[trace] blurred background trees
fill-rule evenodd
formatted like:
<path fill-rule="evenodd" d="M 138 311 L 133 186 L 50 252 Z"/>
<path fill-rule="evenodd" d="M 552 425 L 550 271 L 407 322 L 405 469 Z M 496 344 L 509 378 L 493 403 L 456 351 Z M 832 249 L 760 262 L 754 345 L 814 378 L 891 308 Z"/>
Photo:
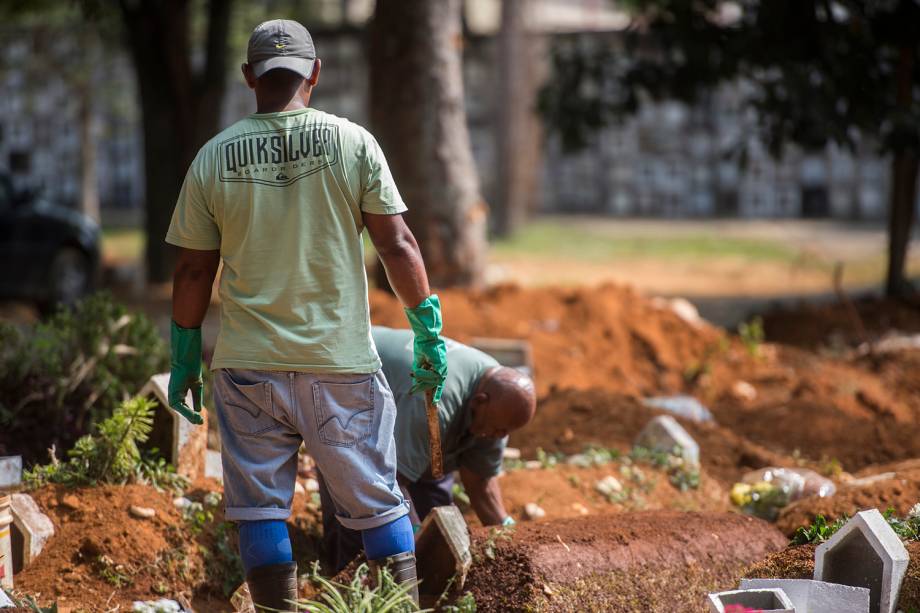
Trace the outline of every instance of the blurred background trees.
<path fill-rule="evenodd" d="M 541 108 L 548 123 L 571 149 L 584 146 L 600 128 L 637 112 L 645 100 L 675 99 L 694 103 L 721 83 L 742 79 L 748 86 L 746 102 L 757 113 L 759 136 L 777 158 L 792 143 L 806 150 L 820 150 L 832 143 L 854 150 L 867 141 L 891 158 L 888 225 L 889 247 L 886 294 L 897 297 L 912 292 L 905 275 L 905 261 L 916 209 L 918 158 L 920 145 L 920 5 L 913 0 L 869 1 L 847 0 L 771 0 L 675 2 L 670 0 L 632 0 L 620 3 L 631 12 L 632 24 L 627 36 L 610 41 L 610 45 L 588 50 L 575 44 L 556 47 L 551 80 L 542 93 Z M 744 151 L 737 151 L 737 159 L 744 164 Z"/>

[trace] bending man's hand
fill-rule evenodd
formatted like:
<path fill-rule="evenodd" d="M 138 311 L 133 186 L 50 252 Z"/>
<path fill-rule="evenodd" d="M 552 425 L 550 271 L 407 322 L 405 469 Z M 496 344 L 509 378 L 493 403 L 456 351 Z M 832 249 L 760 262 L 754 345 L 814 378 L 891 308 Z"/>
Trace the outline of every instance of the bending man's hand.
<path fill-rule="evenodd" d="M 201 372 L 202 357 L 201 359 L 202 344 L 200 328 L 181 328 L 174 320 L 171 324 L 171 366 L 168 390 L 168 402 L 170 407 L 192 423 L 200 425 L 204 422 L 200 413 L 203 402 L 203 382 Z M 192 391 L 192 409 L 184 402 L 188 391 Z"/>
<path fill-rule="evenodd" d="M 431 295 L 414 308 L 404 309 L 414 334 L 413 383 L 410 393 L 432 390 L 434 404 L 439 403 L 447 373 L 447 350 L 445 342 L 440 336 L 442 325 L 440 302 L 437 295 Z"/>

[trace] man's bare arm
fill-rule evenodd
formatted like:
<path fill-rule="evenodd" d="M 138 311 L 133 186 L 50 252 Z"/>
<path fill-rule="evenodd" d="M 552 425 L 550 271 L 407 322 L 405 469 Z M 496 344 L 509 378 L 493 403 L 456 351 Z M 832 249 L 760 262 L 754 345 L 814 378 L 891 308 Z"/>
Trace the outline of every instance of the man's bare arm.
<path fill-rule="evenodd" d="M 364 221 L 372 241 L 386 272 L 389 282 L 395 293 L 405 307 L 414 308 L 431 295 L 424 265 L 416 240 L 401 215 L 384 215 L 363 213 Z"/>
<path fill-rule="evenodd" d="M 483 525 L 500 525 L 508 514 L 503 505 L 500 486 L 497 477 L 485 478 L 468 469 L 461 467 L 459 472 L 465 490 L 470 499 L 473 508 Z"/>
<path fill-rule="evenodd" d="M 219 250 L 207 251 L 179 248 L 173 283 L 172 306 L 172 319 L 183 328 L 200 328 L 210 302 L 211 290 L 220 260 Z"/>

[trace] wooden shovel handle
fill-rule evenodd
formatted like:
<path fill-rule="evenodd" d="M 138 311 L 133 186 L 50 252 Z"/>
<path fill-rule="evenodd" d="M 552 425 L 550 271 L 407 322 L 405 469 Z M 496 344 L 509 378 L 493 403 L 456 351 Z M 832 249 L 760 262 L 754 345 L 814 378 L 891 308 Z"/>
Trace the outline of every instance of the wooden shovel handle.
<path fill-rule="evenodd" d="M 437 405 L 433 401 L 433 391 L 429 390 L 425 392 L 427 418 L 429 434 L 429 444 L 431 460 L 431 472 L 434 479 L 440 479 L 444 477 L 443 468 L 443 459 L 441 443 L 439 418 L 437 409 Z"/>

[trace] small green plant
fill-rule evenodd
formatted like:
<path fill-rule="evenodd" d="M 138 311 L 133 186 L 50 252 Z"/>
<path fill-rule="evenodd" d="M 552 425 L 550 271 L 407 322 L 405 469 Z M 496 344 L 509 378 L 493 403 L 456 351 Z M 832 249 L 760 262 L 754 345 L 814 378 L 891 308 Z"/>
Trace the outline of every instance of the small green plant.
<path fill-rule="evenodd" d="M 130 575 L 124 565 L 115 563 L 112 559 L 105 555 L 100 555 L 95 559 L 94 567 L 101 578 L 114 587 L 119 588 L 130 585 L 133 581 Z"/>
<path fill-rule="evenodd" d="M 484 557 L 490 560 L 494 560 L 496 552 L 499 542 L 504 541 L 510 541 L 513 537 L 515 530 L 515 526 L 492 527 L 487 538 L 474 554 L 474 558 L 479 558 L 480 560 Z"/>
<path fill-rule="evenodd" d="M 755 357 L 759 357 L 761 351 L 761 347 L 765 339 L 765 334 L 763 324 L 763 320 L 760 316 L 756 316 L 749 322 L 742 322 L 738 327 L 738 333 L 742 343 L 750 356 Z"/>
<path fill-rule="evenodd" d="M 440 610 L 444 613 L 475 613 L 477 610 L 477 605 L 474 597 L 471 592 L 466 592 L 452 605 L 443 606 Z"/>
<path fill-rule="evenodd" d="M 461 510 L 464 510 L 470 507 L 471 503 L 469 496 L 466 492 L 462 484 L 456 481 L 452 486 L 452 496 L 454 501 Z"/>
<path fill-rule="evenodd" d="M 28 488 L 36 488 L 48 483 L 58 483 L 70 486 L 82 486 L 104 483 L 124 484 L 130 481 L 142 481 L 158 487 L 180 487 L 186 484 L 185 480 L 163 462 L 142 457 L 138 445 L 146 442 L 152 427 L 155 402 L 139 396 L 123 402 L 110 417 L 99 423 L 97 434 L 82 436 L 68 453 L 68 459 L 65 463 L 57 459 L 52 448 L 50 464 L 38 465 L 24 472 L 23 481 Z"/>
<path fill-rule="evenodd" d="M 229 597 L 237 587 L 241 584 L 245 577 L 243 566 L 237 550 L 232 541 L 232 536 L 236 531 L 235 525 L 231 522 L 224 521 L 214 526 L 214 546 L 203 550 L 205 557 L 206 574 L 210 582 L 218 586 L 224 596 Z"/>
<path fill-rule="evenodd" d="M 542 468 L 547 469 L 555 468 L 559 464 L 560 459 L 564 458 L 564 455 L 560 453 L 548 453 L 539 446 L 536 451 L 537 459 L 540 463 Z"/>
<path fill-rule="evenodd" d="M 906 518 L 898 518 L 895 514 L 895 510 L 889 507 L 883 515 L 893 530 L 902 540 L 911 541 L 920 541 L 920 515 L 915 513 L 920 509 L 916 506 Z"/>
<path fill-rule="evenodd" d="M 633 448 L 629 457 L 632 461 L 648 463 L 667 472 L 670 483 L 682 492 L 692 489 L 698 489 L 700 484 L 700 476 L 699 467 L 690 463 L 685 460 L 679 447 L 675 447 L 670 453 L 637 446 Z"/>
<path fill-rule="evenodd" d="M 297 610 L 312 613 L 396 613 L 431 612 L 431 609 L 420 610 L 407 592 L 412 588 L 411 584 L 400 585 L 396 583 L 388 571 L 383 568 L 376 579 L 376 587 L 371 587 L 370 572 L 365 563 L 358 567 L 352 580 L 346 584 L 330 580 L 320 575 L 318 563 L 314 564 L 308 579 L 320 587 L 320 594 L 314 599 L 297 601 L 296 606 Z"/>
<path fill-rule="evenodd" d="M 56 602 L 48 607 L 43 607 L 39 606 L 32 596 L 20 597 L 14 592 L 3 589 L 2 591 L 6 594 L 13 603 L 17 610 L 27 610 L 31 613 L 58 613 L 58 606 Z"/>
<path fill-rule="evenodd" d="M 792 544 L 798 545 L 802 545 L 810 543 L 821 543 L 826 541 L 838 531 L 848 520 L 847 516 L 842 517 L 833 522 L 829 523 L 823 515 L 817 515 L 811 525 L 806 527 L 800 527 L 796 532 L 792 540 Z"/>

